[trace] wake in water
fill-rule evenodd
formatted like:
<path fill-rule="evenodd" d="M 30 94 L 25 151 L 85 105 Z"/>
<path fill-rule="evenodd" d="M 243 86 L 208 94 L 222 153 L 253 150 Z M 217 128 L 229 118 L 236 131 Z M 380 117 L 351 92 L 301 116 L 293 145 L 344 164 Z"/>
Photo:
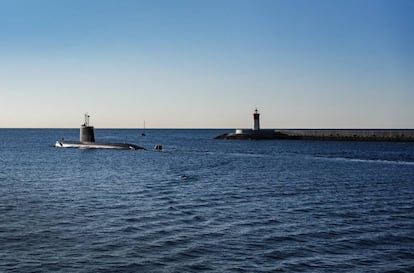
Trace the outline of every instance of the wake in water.
<path fill-rule="evenodd" d="M 387 164 L 409 165 L 410 165 L 414 166 L 414 161 L 397 160 L 385 159 L 368 159 L 360 158 L 340 157 L 339 157 L 319 156 L 313 156 L 314 158 L 326 160 L 338 161 L 351 162 L 368 163 Z"/>

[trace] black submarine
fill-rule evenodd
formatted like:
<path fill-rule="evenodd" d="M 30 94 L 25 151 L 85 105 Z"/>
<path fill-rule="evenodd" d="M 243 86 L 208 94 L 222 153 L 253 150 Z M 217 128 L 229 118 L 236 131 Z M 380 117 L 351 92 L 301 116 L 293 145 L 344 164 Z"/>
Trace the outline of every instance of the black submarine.
<path fill-rule="evenodd" d="M 89 120 L 90 116 L 87 114 L 85 114 L 85 122 L 81 125 L 80 130 L 80 141 L 65 141 L 62 137 L 62 139 L 55 142 L 55 147 L 64 148 L 72 148 L 95 149 L 114 149 L 135 150 L 144 150 L 143 147 L 128 143 L 113 143 L 99 142 L 95 142 L 94 127 L 89 125 Z"/>

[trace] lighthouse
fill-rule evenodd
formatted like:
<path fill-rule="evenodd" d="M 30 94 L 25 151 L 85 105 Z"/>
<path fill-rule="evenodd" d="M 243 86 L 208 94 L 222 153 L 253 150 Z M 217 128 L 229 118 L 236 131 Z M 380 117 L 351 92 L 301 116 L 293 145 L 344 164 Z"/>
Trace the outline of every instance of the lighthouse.
<path fill-rule="evenodd" d="M 259 113 L 257 108 L 256 108 L 253 114 L 254 123 L 254 127 L 253 130 L 260 130 L 260 113 Z"/>

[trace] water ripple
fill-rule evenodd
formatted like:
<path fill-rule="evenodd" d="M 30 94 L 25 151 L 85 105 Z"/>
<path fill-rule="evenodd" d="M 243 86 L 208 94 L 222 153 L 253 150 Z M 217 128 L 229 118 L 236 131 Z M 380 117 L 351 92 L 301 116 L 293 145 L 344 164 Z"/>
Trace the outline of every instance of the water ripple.
<path fill-rule="evenodd" d="M 20 150 L 13 139 L 25 137 L 27 142 L 41 142 L 50 135 L 62 133 L 47 129 L 34 134 L 9 137 L 0 159 L 0 271 L 7 272 L 304 272 L 414 272 L 414 226 L 413 147 L 407 144 L 391 144 L 293 141 L 245 142 L 236 141 L 220 142 L 210 140 L 209 130 L 188 135 L 179 130 L 156 136 L 159 143 L 165 142 L 166 152 L 160 153 L 145 151 L 141 153 L 111 151 L 59 150 L 39 145 Z M 110 131 L 112 136 L 117 137 L 117 131 Z"/>

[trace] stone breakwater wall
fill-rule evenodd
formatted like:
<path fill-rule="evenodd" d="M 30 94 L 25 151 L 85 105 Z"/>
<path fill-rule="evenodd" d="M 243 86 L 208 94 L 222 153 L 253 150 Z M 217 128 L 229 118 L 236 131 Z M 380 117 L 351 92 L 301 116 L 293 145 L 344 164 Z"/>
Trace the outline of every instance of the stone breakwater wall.
<path fill-rule="evenodd" d="M 391 129 L 329 129 L 303 129 L 299 130 L 295 129 L 290 129 L 288 130 L 275 130 L 275 131 L 289 136 L 293 136 L 301 138 L 319 138 L 326 139 L 324 138 L 359 140 L 359 139 L 376 140 L 409 140 L 414 141 L 414 129 L 412 130 L 405 129 L 401 130 Z"/>
<path fill-rule="evenodd" d="M 217 136 L 216 139 L 293 139 L 316 140 L 329 140 L 370 141 L 414 141 L 414 129 L 279 129 L 249 130 L 239 130 L 234 133 L 230 133 Z"/>

